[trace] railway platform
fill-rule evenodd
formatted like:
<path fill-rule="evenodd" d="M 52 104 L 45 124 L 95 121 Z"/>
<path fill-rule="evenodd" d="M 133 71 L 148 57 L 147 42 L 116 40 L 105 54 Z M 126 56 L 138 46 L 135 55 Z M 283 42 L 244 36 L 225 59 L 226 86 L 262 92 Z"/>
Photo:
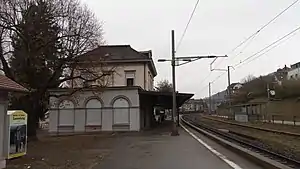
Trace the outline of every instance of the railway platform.
<path fill-rule="evenodd" d="M 204 139 L 194 131 L 186 126 L 184 126 L 179 129 L 180 136 L 170 136 L 169 128 L 160 128 L 153 131 L 147 131 L 143 133 L 138 133 L 130 135 L 123 135 L 117 138 L 118 142 L 111 154 L 98 164 L 93 167 L 93 169 L 170 169 L 236 169 L 259 169 L 261 168 L 244 159 L 243 159 L 238 155 L 231 152 L 207 139 Z"/>

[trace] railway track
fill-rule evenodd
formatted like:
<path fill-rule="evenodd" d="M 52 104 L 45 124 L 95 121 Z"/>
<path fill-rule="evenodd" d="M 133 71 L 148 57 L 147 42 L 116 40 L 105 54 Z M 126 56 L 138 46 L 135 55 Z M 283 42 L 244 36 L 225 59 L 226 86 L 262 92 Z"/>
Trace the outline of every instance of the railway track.
<path fill-rule="evenodd" d="M 234 123 L 222 120 L 212 118 L 208 117 L 202 116 L 203 118 L 219 122 L 232 125 L 243 127 L 259 130 L 268 132 L 272 132 L 275 133 L 288 135 L 293 136 L 300 137 L 300 134 L 299 133 L 295 133 L 286 131 L 282 131 L 273 129 L 269 129 L 265 128 L 257 127 L 246 125 Z"/>
<path fill-rule="evenodd" d="M 234 144 L 238 145 L 251 151 L 273 160 L 279 162 L 279 163 L 289 167 L 289 168 L 293 168 L 300 169 L 300 161 L 291 158 L 286 156 L 269 150 L 265 148 L 253 143 L 256 141 L 253 137 L 236 132 L 220 130 L 218 129 L 205 124 L 199 124 L 193 117 L 186 115 L 185 114 L 182 118 L 184 123 L 189 126 L 197 130 L 198 130 L 195 126 L 212 134 L 216 136 L 226 140 Z"/>

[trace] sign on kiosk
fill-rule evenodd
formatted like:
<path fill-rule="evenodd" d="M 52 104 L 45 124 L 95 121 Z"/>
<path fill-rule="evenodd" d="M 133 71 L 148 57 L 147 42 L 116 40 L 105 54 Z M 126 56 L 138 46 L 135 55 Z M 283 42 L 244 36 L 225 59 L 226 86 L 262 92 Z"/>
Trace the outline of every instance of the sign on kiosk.
<path fill-rule="evenodd" d="M 8 139 L 8 153 L 7 158 L 9 159 L 18 157 L 23 156 L 26 154 L 27 148 L 27 115 L 24 111 L 20 110 L 11 110 L 13 111 L 8 111 L 8 122 L 9 126 Z"/>

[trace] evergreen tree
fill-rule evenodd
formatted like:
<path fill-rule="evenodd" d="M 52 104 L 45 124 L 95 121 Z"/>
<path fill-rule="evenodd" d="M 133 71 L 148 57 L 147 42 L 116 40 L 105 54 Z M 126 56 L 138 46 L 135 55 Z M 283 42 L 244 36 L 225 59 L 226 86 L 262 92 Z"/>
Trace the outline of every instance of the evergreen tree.
<path fill-rule="evenodd" d="M 29 116 L 28 127 L 28 136 L 36 136 L 36 128 L 40 118 L 43 118 L 48 106 L 49 96 L 48 89 L 57 88 L 61 85 L 71 80 L 84 79 L 80 74 L 75 76 L 72 75 L 76 68 L 80 67 L 80 56 L 103 43 L 103 34 L 102 25 L 88 8 L 80 3 L 81 0 L 0 0 L 0 57 L 1 67 L 7 76 L 31 90 L 28 95 L 12 95 L 10 105 L 10 109 L 21 109 L 27 112 Z M 99 69 L 99 63 L 96 70 L 91 64 L 86 70 L 94 77 L 90 81 L 97 80 L 103 78 L 102 74 L 98 75 Z M 105 87 L 99 85 L 100 88 Z M 72 92 L 68 94 L 71 96 Z"/>
<path fill-rule="evenodd" d="M 18 24 L 19 33 L 13 35 L 12 40 L 13 54 L 10 61 L 11 69 L 14 75 L 15 80 L 20 83 L 31 91 L 29 95 L 13 99 L 12 108 L 25 110 L 29 115 L 29 135 L 35 135 L 35 128 L 40 117 L 43 117 L 46 110 L 47 93 L 44 92 L 44 87 L 48 85 L 49 78 L 52 74 L 52 68 L 56 61 L 57 54 L 60 43 L 58 37 L 59 27 L 56 25 L 53 14 L 47 4 L 42 0 L 35 3 L 31 3 L 28 9 L 22 12 L 22 21 Z M 53 81 L 59 81 L 58 76 Z M 52 87 L 58 87 L 57 85 Z"/>

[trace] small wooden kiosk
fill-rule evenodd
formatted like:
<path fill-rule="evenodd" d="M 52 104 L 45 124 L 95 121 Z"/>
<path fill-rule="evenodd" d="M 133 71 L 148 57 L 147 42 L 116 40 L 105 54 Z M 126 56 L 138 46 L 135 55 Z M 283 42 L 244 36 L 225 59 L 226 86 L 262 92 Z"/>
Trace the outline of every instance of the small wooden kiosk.
<path fill-rule="evenodd" d="M 28 92 L 28 90 L 22 86 L 10 79 L 5 76 L 6 75 L 0 74 L 0 169 L 5 168 L 6 164 L 7 152 L 8 151 L 6 147 L 8 146 L 8 138 L 6 138 L 8 134 L 8 125 L 6 121 L 7 117 L 7 116 L 8 96 L 9 92 Z"/>

